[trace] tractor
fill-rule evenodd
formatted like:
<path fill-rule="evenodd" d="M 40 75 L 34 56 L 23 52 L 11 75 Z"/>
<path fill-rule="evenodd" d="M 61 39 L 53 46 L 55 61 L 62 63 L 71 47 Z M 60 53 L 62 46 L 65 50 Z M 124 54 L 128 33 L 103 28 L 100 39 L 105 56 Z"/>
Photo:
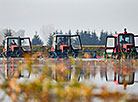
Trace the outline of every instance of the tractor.
<path fill-rule="evenodd" d="M 9 57 L 24 57 L 24 55 L 31 55 L 32 53 L 32 49 L 31 42 L 29 37 L 18 37 L 8 36 L 4 41 L 4 48 L 2 53 L 1 54 L 2 56 Z"/>
<path fill-rule="evenodd" d="M 107 36 L 106 39 L 105 49 L 104 58 L 115 58 L 119 59 L 123 57 L 123 58 L 127 59 L 125 58 L 136 58 L 138 54 L 138 35 L 134 35 L 133 33 L 127 33 L 126 27 L 124 30 L 124 33 L 120 33 L 116 34 L 113 36 Z"/>
<path fill-rule="evenodd" d="M 53 43 L 51 48 L 49 52 L 49 57 L 55 58 L 59 57 L 57 58 L 66 58 L 70 56 L 74 57 L 78 57 L 78 53 L 82 50 L 82 46 L 80 36 L 78 35 L 69 35 L 59 34 L 55 34 L 53 37 Z"/>

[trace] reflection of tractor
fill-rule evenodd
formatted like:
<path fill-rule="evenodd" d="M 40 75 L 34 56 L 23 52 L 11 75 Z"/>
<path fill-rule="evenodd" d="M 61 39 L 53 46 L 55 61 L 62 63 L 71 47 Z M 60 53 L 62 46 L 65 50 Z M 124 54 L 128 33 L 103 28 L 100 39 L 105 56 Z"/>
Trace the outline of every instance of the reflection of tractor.
<path fill-rule="evenodd" d="M 68 57 L 70 55 L 74 57 L 77 57 L 80 50 L 82 50 L 82 46 L 80 36 L 78 35 L 70 35 L 56 34 L 58 35 L 54 35 L 53 43 L 50 53 L 49 51 L 49 56 L 54 58 L 58 57 L 62 58 L 63 57 Z"/>
<path fill-rule="evenodd" d="M 5 73 L 5 78 L 11 80 L 9 79 L 16 78 L 29 78 L 31 73 L 31 71 L 25 68 L 20 69 L 20 67 L 18 70 L 17 66 L 18 67 L 16 63 L 14 62 L 18 61 L 13 59 L 13 58 L 9 59 L 3 61 L 9 62 L 11 63 L 4 63 L 4 73 L 5 71 L 4 75 Z"/>
<path fill-rule="evenodd" d="M 113 79 L 109 78 L 108 80 L 107 73 L 106 71 L 106 81 L 112 81 L 117 85 L 123 85 L 125 90 L 128 84 L 129 85 L 133 85 L 133 84 L 138 82 L 134 80 L 135 76 L 135 72 L 132 72 L 132 70 L 128 68 L 122 68 L 118 69 L 114 69 L 114 78 Z"/>
<path fill-rule="evenodd" d="M 5 42 L 4 48 L 3 51 L 3 56 L 8 57 L 24 57 L 22 56 L 26 54 L 31 55 L 32 51 L 31 42 L 29 37 L 25 37 L 23 38 L 19 37 L 15 37 L 9 36 L 10 37 L 6 37 Z"/>
<path fill-rule="evenodd" d="M 113 57 L 118 58 L 119 58 L 124 55 L 126 57 L 124 58 L 136 57 L 136 56 L 138 53 L 138 36 L 136 36 L 132 33 L 127 33 L 126 29 L 124 29 L 124 33 L 115 34 L 114 36 L 107 36 L 106 40 L 105 51 L 105 58 L 110 57 L 115 58 Z"/>

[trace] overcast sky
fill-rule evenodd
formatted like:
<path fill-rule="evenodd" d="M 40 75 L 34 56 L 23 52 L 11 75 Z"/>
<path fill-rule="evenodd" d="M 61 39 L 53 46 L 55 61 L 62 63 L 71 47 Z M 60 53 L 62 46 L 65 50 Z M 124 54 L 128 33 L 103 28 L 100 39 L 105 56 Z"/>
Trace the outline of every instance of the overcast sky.
<path fill-rule="evenodd" d="M 82 30 L 95 30 L 99 32 L 103 29 L 106 31 L 115 31 L 122 32 L 124 27 L 127 27 L 129 31 L 138 34 L 138 0 L 0 0 L 0 29 L 6 28 L 10 28 L 16 31 L 23 29 L 26 31 L 26 35 L 32 35 L 37 30 L 39 34 L 43 25 L 47 25 L 50 24 L 54 25 L 55 29 L 66 31 L 70 30 L 71 29 L 76 32 L 76 29 Z"/>

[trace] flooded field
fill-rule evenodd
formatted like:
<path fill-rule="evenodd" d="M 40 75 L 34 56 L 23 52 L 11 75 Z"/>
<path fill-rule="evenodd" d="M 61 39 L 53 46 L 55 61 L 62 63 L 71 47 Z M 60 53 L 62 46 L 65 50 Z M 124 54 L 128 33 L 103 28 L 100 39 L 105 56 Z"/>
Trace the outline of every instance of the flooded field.
<path fill-rule="evenodd" d="M 122 60 L 100 59 L 76 59 L 72 58 L 66 59 L 51 59 L 25 58 L 20 59 L 14 58 L 0 58 L 0 80 L 1 78 L 0 85 L 1 88 L 0 93 L 0 101 L 7 102 L 14 102 L 19 101 L 24 102 L 28 101 L 29 102 L 82 102 L 108 102 L 106 101 L 113 102 L 138 102 L 138 60 L 126 60 L 120 59 Z"/>

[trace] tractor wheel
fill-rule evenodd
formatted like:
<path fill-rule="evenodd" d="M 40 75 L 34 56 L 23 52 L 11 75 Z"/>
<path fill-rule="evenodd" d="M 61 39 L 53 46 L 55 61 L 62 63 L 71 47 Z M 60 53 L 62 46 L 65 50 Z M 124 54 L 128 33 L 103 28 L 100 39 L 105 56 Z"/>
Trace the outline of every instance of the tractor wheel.
<path fill-rule="evenodd" d="M 51 58 L 56 58 L 57 57 L 57 53 L 55 52 L 51 52 L 50 55 Z"/>
<path fill-rule="evenodd" d="M 117 55 L 117 59 L 121 59 L 121 55 Z"/>
<path fill-rule="evenodd" d="M 21 50 L 17 50 L 16 53 L 17 58 L 18 57 L 22 57 L 22 53 Z"/>

